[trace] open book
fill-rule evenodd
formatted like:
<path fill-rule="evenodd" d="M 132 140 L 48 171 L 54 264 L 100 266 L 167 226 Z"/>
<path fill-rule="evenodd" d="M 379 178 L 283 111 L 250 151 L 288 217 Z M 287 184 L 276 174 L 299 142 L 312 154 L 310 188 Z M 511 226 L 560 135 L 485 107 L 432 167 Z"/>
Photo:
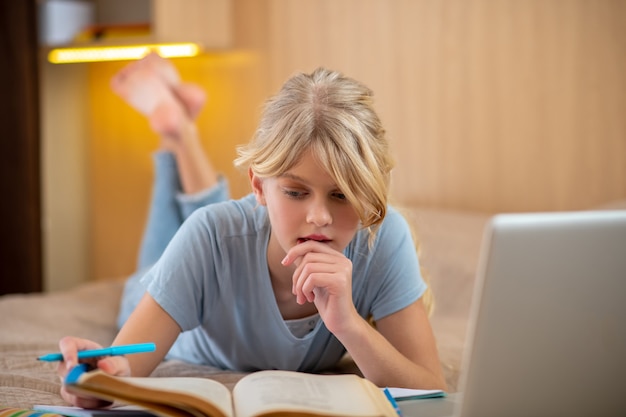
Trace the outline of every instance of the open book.
<path fill-rule="evenodd" d="M 98 370 L 88 371 L 84 365 L 78 365 L 67 375 L 65 383 L 67 390 L 73 393 L 141 406 L 158 415 L 176 417 L 223 417 L 330 416 L 397 417 L 396 411 L 380 389 L 369 381 L 356 375 L 321 375 L 287 371 L 259 371 L 243 377 L 235 386 L 232 392 L 219 382 L 205 378 L 183 377 L 115 377 Z"/>

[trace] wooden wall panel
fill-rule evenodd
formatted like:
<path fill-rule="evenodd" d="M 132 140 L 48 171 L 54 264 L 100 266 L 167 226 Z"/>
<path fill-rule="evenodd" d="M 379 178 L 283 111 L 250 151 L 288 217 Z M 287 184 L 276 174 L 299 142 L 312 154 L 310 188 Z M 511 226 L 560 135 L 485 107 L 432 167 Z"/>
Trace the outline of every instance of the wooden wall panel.
<path fill-rule="evenodd" d="M 626 3 L 617 1 L 439 1 L 400 0 L 391 2 L 346 0 L 297 2 L 269 0 L 270 15 L 269 64 L 272 90 L 296 70 L 310 70 L 319 65 L 336 68 L 367 83 L 377 94 L 379 110 L 386 124 L 398 159 L 393 188 L 395 200 L 404 203 L 495 211 L 572 209 L 583 208 L 626 196 L 626 53 Z"/>

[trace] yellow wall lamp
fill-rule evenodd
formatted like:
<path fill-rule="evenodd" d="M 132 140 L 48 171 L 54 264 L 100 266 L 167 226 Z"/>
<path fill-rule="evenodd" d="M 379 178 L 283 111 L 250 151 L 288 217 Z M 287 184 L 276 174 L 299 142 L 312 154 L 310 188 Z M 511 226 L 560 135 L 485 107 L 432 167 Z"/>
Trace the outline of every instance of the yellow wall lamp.
<path fill-rule="evenodd" d="M 70 63 L 93 62 L 131 60 L 139 59 L 147 54 L 151 51 L 157 52 L 160 56 L 168 58 L 183 57 L 192 57 L 200 54 L 201 46 L 196 43 L 156 43 L 152 44 L 121 45 L 109 46 L 72 47 L 56 48 L 47 53 L 49 62 L 56 64 Z"/>

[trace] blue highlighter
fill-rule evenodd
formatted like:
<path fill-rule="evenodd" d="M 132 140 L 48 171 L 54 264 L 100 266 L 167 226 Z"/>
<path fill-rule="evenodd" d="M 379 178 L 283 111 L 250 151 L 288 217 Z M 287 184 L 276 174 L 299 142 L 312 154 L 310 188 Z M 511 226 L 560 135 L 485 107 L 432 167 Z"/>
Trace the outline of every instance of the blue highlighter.
<path fill-rule="evenodd" d="M 139 343 L 141 344 L 136 344 L 113 346 L 106 348 L 78 351 L 78 359 L 84 359 L 105 356 L 118 356 L 130 354 L 143 353 L 152 352 L 156 350 L 156 345 L 153 343 Z M 60 353 L 51 353 L 36 358 L 41 361 L 51 362 L 58 361 L 63 361 L 63 355 Z"/>

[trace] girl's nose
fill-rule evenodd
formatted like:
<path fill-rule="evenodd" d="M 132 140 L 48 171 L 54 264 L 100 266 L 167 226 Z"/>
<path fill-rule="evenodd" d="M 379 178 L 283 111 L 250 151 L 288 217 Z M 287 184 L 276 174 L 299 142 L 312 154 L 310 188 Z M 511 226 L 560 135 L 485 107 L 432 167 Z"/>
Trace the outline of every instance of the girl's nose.
<path fill-rule="evenodd" d="M 313 202 L 309 208 L 307 216 L 307 222 L 315 225 L 319 227 L 326 226 L 332 223 L 332 216 L 329 209 L 325 203 L 321 202 Z"/>

